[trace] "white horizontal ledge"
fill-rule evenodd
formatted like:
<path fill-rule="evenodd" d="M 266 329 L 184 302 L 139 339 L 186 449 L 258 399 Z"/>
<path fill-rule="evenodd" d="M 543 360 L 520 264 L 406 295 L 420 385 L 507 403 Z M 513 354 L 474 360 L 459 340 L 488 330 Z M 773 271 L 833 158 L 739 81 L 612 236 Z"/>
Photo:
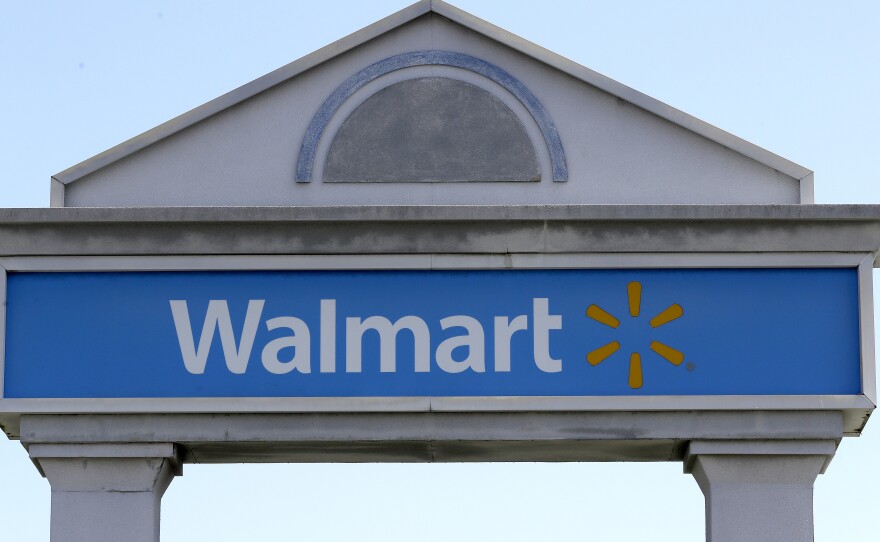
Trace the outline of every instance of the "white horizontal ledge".
<path fill-rule="evenodd" d="M 700 411 L 815 410 L 873 409 L 875 405 L 863 395 L 829 395 L 807 396 L 797 395 L 719 396 L 702 395 L 698 396 L 660 396 L 518 397 L 327 397 L 302 398 L 282 397 L 153 398 L 0 398 L 0 414 L 110 414 L 157 413 L 164 414 L 217 413 L 414 412 L 520 412 L 543 411 Z"/>

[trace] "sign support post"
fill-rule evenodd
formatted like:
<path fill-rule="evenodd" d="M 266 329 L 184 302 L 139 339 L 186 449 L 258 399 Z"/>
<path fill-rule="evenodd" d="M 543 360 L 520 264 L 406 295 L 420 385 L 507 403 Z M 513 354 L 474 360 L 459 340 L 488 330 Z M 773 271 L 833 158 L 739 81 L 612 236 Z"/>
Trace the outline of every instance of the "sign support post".
<path fill-rule="evenodd" d="M 685 457 L 685 471 L 692 473 L 705 497 L 706 505 L 706 529 L 708 542 L 743 540 L 758 542 L 772 542 L 782 540 L 793 542 L 810 542 L 814 539 L 813 520 L 813 487 L 816 477 L 825 470 L 836 449 L 836 443 L 831 440 L 790 440 L 786 441 L 692 441 Z"/>
<path fill-rule="evenodd" d="M 159 444 L 36 444 L 29 447 L 30 457 L 47 478 L 51 486 L 51 542 L 116 542 L 122 540 L 129 542 L 159 542 L 161 498 L 174 476 L 183 474 L 174 443 Z"/>

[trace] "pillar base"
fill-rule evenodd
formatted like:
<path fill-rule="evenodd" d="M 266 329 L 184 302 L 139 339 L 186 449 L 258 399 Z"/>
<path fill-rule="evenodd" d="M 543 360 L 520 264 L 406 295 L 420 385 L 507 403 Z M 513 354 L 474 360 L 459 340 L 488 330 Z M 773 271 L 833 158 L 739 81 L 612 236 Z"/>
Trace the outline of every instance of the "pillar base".
<path fill-rule="evenodd" d="M 706 499 L 706 537 L 708 542 L 775 542 L 783 540 L 790 542 L 812 542 L 814 538 L 813 523 L 813 485 L 817 476 L 824 471 L 836 451 L 836 442 L 832 440 L 776 441 L 692 441 L 685 456 L 684 472 L 693 474 Z"/>
<path fill-rule="evenodd" d="M 175 444 L 31 444 L 28 450 L 31 458 L 51 484 L 51 542 L 158 542 L 160 529 L 160 508 L 161 498 L 174 476 L 183 474 Z"/>

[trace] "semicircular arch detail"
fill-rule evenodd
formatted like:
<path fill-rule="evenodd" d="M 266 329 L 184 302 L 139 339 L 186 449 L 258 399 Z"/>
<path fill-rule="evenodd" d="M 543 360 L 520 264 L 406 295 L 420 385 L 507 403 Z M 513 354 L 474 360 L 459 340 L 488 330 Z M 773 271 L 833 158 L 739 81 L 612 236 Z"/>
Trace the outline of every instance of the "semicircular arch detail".
<path fill-rule="evenodd" d="M 419 66 L 449 66 L 473 72 L 489 79 L 502 87 L 517 99 L 529 113 L 539 128 L 549 155 L 553 182 L 567 181 L 568 171 L 564 150 L 556 127 L 543 105 L 525 85 L 506 71 L 486 61 L 466 54 L 447 51 L 422 51 L 396 55 L 372 64 L 354 75 L 338 86 L 324 102 L 312 119 L 305 133 L 297 162 L 296 182 L 310 182 L 313 174 L 317 148 L 329 122 L 344 103 L 366 85 L 384 75 L 398 70 Z"/>

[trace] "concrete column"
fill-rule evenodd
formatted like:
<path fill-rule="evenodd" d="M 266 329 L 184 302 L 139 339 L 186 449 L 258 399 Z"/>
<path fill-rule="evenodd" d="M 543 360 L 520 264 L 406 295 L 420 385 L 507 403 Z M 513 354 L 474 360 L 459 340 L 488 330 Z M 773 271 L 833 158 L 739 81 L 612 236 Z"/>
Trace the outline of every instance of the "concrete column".
<path fill-rule="evenodd" d="M 161 498 L 174 476 L 182 474 L 175 444 L 31 444 L 28 449 L 30 456 L 51 485 L 51 542 L 158 542 L 160 529 L 160 508 Z"/>
<path fill-rule="evenodd" d="M 707 542 L 812 542 L 814 538 L 813 523 L 813 485 L 817 476 L 825 470 L 836 449 L 836 442 L 832 440 L 767 440 L 763 441 L 692 441 L 685 456 L 684 471 L 693 475 L 705 497 Z"/>

